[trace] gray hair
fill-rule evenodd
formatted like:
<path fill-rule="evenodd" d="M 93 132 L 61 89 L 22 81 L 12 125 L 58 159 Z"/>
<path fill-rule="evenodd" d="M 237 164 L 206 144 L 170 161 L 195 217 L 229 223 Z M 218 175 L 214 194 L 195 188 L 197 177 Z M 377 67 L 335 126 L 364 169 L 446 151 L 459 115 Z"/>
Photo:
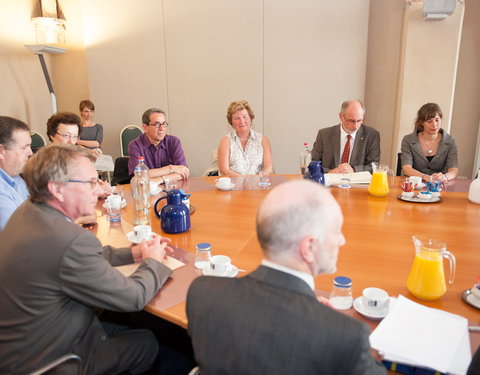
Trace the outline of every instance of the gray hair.
<path fill-rule="evenodd" d="M 324 241 L 327 230 L 327 224 L 332 218 L 331 207 L 331 203 L 319 194 L 310 194 L 302 199 L 295 199 L 280 210 L 276 209 L 273 212 L 264 214 L 261 206 L 257 215 L 257 237 L 265 254 L 274 257 L 283 252 L 294 252 L 300 245 L 300 243 L 305 237 L 312 236 L 320 242 Z"/>
<path fill-rule="evenodd" d="M 23 177 L 28 187 L 30 195 L 30 200 L 33 202 L 42 203 L 52 198 L 48 185 L 49 182 L 54 182 L 62 184 L 67 184 L 69 177 L 69 170 L 74 160 L 84 156 L 94 163 L 95 158 L 91 152 L 81 146 L 63 145 L 59 146 L 53 145 L 41 149 L 28 160 L 23 171 Z"/>
<path fill-rule="evenodd" d="M 341 106 L 341 112 L 343 116 L 350 105 L 351 104 L 355 102 L 359 103 L 364 113 L 365 111 L 365 107 L 362 101 L 358 100 L 346 100 L 348 101 L 344 101 Z"/>
<path fill-rule="evenodd" d="M 166 115 L 165 111 L 162 110 L 158 108 L 150 108 L 145 111 L 142 116 L 142 123 L 146 125 L 149 124 L 150 120 L 150 115 L 154 113 L 158 113 Z"/>

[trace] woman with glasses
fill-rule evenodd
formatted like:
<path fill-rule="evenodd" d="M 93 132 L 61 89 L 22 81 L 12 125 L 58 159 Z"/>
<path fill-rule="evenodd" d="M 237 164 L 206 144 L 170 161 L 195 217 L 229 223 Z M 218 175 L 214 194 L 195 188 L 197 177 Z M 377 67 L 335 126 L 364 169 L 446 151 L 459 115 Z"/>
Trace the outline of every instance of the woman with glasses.
<path fill-rule="evenodd" d="M 47 122 L 47 135 L 52 143 L 55 145 L 61 145 L 65 144 L 76 145 L 79 139 L 79 135 L 83 132 L 81 120 L 76 114 L 68 112 L 60 112 L 50 117 Z M 102 191 L 99 197 L 104 198 L 111 194 L 112 189 L 109 183 L 99 180 L 98 182 Z M 98 153 L 94 150 L 90 150 L 97 158 Z"/>
<path fill-rule="evenodd" d="M 233 177 L 243 175 L 255 175 L 261 172 L 267 175 L 273 173 L 272 156 L 270 143 L 267 137 L 251 129 L 252 121 L 255 116 L 248 102 L 246 101 L 235 101 L 230 104 L 227 110 L 227 119 L 233 129 L 230 133 L 221 139 L 218 150 L 218 164 L 221 175 Z"/>
<path fill-rule="evenodd" d="M 414 131 L 413 133 L 405 136 L 402 141 L 401 150 L 401 161 L 403 173 L 408 176 L 420 176 L 424 181 L 429 182 L 435 181 L 444 182 L 457 178 L 458 173 L 458 167 L 457 146 L 454 138 L 441 128 L 443 114 L 437 103 L 427 103 L 418 110 Z"/>
<path fill-rule="evenodd" d="M 82 127 L 82 131 L 80 137 L 76 143 L 80 145 L 90 149 L 97 149 L 98 152 L 101 152 L 101 144 L 103 140 L 103 126 L 93 121 L 94 112 L 95 108 L 94 103 L 89 100 L 82 100 L 79 105 Z"/>

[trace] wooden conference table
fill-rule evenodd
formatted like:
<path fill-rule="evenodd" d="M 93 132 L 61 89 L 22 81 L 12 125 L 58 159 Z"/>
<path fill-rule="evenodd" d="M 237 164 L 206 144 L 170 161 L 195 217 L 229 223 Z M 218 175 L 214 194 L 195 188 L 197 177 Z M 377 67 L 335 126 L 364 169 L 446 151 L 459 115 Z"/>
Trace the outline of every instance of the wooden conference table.
<path fill-rule="evenodd" d="M 354 298 L 361 295 L 363 288 L 374 286 L 384 289 L 392 296 L 403 295 L 426 306 L 440 309 L 466 317 L 473 324 L 480 325 L 480 311 L 466 304 L 461 298 L 462 291 L 472 287 L 480 273 L 480 242 L 479 238 L 480 206 L 467 200 L 468 181 L 450 181 L 446 191 L 442 193 L 443 202 L 426 204 L 405 202 L 397 199 L 400 189 L 401 176 L 396 178 L 388 196 L 384 198 L 376 198 L 369 195 L 365 186 L 346 189 L 335 187 L 329 188 L 341 206 L 344 216 L 343 232 L 347 242 L 340 250 L 337 266 L 337 272 L 333 275 L 318 275 L 315 280 L 317 290 L 330 292 L 334 276 L 344 275 L 352 278 Z M 219 191 L 214 188 L 215 177 L 192 178 L 178 185 L 191 193 L 190 201 L 196 210 L 191 216 L 191 230 L 177 235 L 168 235 L 161 232 L 159 220 L 151 209 L 151 226 L 156 233 L 170 237 L 173 245 L 186 251 L 181 257 L 188 265 L 174 271 L 172 278 L 145 309 L 150 312 L 183 327 L 187 327 L 187 319 L 185 311 L 185 293 L 191 281 L 202 273 L 193 267 L 195 245 L 201 242 L 211 242 L 213 254 L 224 254 L 230 256 L 234 265 L 248 273 L 255 269 L 261 262 L 262 256 L 255 232 L 255 217 L 258 206 L 269 190 L 259 188 L 256 182 L 258 177 L 254 176 L 237 181 L 237 187 L 250 190 Z M 412 240 L 413 234 L 421 234 L 444 241 L 456 258 L 457 266 L 454 284 L 447 285 L 447 292 L 440 300 L 429 302 L 418 300 L 409 293 L 405 285 L 414 257 L 414 246 Z M 104 244 L 119 246 L 130 245 L 125 235 L 132 227 L 133 210 L 128 186 L 124 186 L 127 205 L 122 214 L 122 224 L 109 224 L 102 200 L 97 207 L 98 225 L 93 230 Z M 287 180 L 300 178 L 299 175 L 272 176 L 272 186 Z M 378 322 L 368 321 L 351 308 L 347 314 L 367 322 L 374 328 Z M 472 349 L 478 347 L 480 335 L 475 334 L 472 343 Z M 160 196 L 151 198 L 152 205 Z M 165 300 L 170 300 L 170 306 L 165 307 Z M 446 273 L 448 278 L 448 265 L 445 263 Z"/>

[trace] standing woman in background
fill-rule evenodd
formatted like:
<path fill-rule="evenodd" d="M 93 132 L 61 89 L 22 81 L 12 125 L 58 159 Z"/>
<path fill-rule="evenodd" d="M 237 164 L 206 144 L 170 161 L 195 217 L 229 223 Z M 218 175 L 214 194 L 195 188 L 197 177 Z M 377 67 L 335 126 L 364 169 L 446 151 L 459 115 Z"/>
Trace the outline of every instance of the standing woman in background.
<path fill-rule="evenodd" d="M 411 176 L 420 176 L 426 182 L 436 181 L 445 182 L 456 178 L 458 174 L 458 167 L 457 146 L 454 138 L 441 128 L 443 114 L 439 106 L 435 103 L 426 103 L 418 111 L 413 133 L 405 136 L 402 141 L 401 150 L 401 162 L 404 175 Z"/>
<path fill-rule="evenodd" d="M 82 131 L 78 140 L 77 144 L 85 147 L 91 149 L 100 149 L 97 151 L 101 151 L 101 145 L 103 138 L 103 126 L 94 122 L 93 118 L 95 107 L 93 103 L 89 100 L 82 100 L 79 105 L 80 112 L 82 123 Z"/>
<path fill-rule="evenodd" d="M 234 130 L 221 139 L 218 150 L 218 163 L 220 175 L 233 177 L 243 175 L 254 175 L 260 172 L 267 175 L 273 173 L 271 146 L 267 137 L 251 129 L 252 121 L 255 116 L 247 101 L 235 101 L 230 104 L 227 110 L 227 119 Z"/>

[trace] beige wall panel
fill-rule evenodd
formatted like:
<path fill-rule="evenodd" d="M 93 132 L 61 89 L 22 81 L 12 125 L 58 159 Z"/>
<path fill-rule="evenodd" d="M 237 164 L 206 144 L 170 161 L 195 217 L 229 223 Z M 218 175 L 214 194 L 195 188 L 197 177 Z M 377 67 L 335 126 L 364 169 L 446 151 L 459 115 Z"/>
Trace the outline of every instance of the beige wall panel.
<path fill-rule="evenodd" d="M 180 137 L 192 175 L 197 176 L 202 174 L 209 166 L 212 149 L 217 148 L 220 138 L 232 129 L 225 118 L 227 107 L 231 101 L 242 99 L 249 101 L 255 113 L 254 128 L 262 132 L 262 2 L 255 0 L 243 0 L 239 2 L 219 0 L 206 0 L 199 2 L 183 0 L 165 0 L 164 5 L 165 18 L 166 62 L 168 89 L 168 108 L 171 127 L 170 132 Z"/>
<path fill-rule="evenodd" d="M 45 120 L 51 113 L 51 103 L 49 93 L 38 58 L 34 53 L 27 50 L 23 45 L 28 44 L 36 44 L 34 30 L 31 20 L 34 4 L 33 0 L 0 0 L 0 114 L 17 118 L 29 124 L 32 129 L 45 135 Z M 50 69 L 50 57 L 46 55 L 46 62 Z"/>
<path fill-rule="evenodd" d="M 84 42 L 83 15 L 81 0 L 69 1 L 60 1 L 61 8 L 67 21 L 67 25 L 65 35 L 65 45 L 61 47 L 68 49 L 65 54 L 52 57 L 52 79 L 57 99 L 57 105 L 58 111 L 70 111 L 79 114 L 78 105 L 81 100 L 89 97 L 88 76 L 86 54 Z"/>
<path fill-rule="evenodd" d="M 393 148 L 399 151 L 403 136 L 412 132 L 417 111 L 424 104 L 428 102 L 434 102 L 440 105 L 444 114 L 442 127 L 450 132 L 450 123 L 460 41 L 464 9 L 462 5 L 458 5 L 453 15 L 441 21 L 425 21 L 422 15 L 422 5 L 414 5 L 405 7 L 404 30 L 404 44 L 402 48 L 403 60 L 400 66 L 401 73 L 398 87 L 399 93 L 397 100 L 398 116 L 396 123 L 396 135 L 393 141 Z"/>
<path fill-rule="evenodd" d="M 124 126 L 130 124 L 141 125 L 141 115 L 148 107 L 166 107 L 167 99 L 165 68 L 165 50 L 163 34 L 163 25 L 162 2 L 155 0 L 143 0 L 142 2 L 126 0 L 120 2 L 115 0 L 83 0 L 83 7 L 88 76 L 88 82 L 91 94 L 90 98 L 96 105 L 95 121 L 104 125 L 104 141 L 102 145 L 104 152 L 116 156 L 120 155 L 119 133 Z"/>
<path fill-rule="evenodd" d="M 331 126 L 339 123 L 338 115 L 341 103 L 348 98 L 364 98 L 369 8 L 369 0 L 320 1 L 316 0 L 295 1 L 285 0 L 265 0 L 264 84 L 264 132 L 271 140 L 273 151 L 274 166 L 277 173 L 299 173 L 299 155 L 304 142 L 309 142 L 312 146 L 319 128 Z"/>
<path fill-rule="evenodd" d="M 465 12 L 459 58 L 458 71 L 456 85 L 451 128 L 451 133 L 456 139 L 459 151 L 459 175 L 465 176 L 471 179 L 474 165 L 476 159 L 475 154 L 477 135 L 478 133 L 480 142 L 479 126 L 480 120 L 480 107 L 479 103 L 480 93 L 480 75 L 478 71 L 480 58 L 480 28 L 479 24 L 480 16 L 480 1 L 476 0 L 468 0 L 465 4 Z M 480 159 L 480 154 L 476 156 Z"/>
<path fill-rule="evenodd" d="M 365 97 L 365 105 L 367 110 L 365 118 L 366 123 L 376 128 L 381 133 L 381 162 L 388 165 L 397 153 L 397 149 L 392 149 L 392 140 L 394 125 L 396 98 L 396 91 L 398 76 L 402 22 L 405 0 L 370 0 L 370 10 L 368 40 L 368 52 Z M 390 168 L 395 169 L 397 164 L 392 164 Z"/>

